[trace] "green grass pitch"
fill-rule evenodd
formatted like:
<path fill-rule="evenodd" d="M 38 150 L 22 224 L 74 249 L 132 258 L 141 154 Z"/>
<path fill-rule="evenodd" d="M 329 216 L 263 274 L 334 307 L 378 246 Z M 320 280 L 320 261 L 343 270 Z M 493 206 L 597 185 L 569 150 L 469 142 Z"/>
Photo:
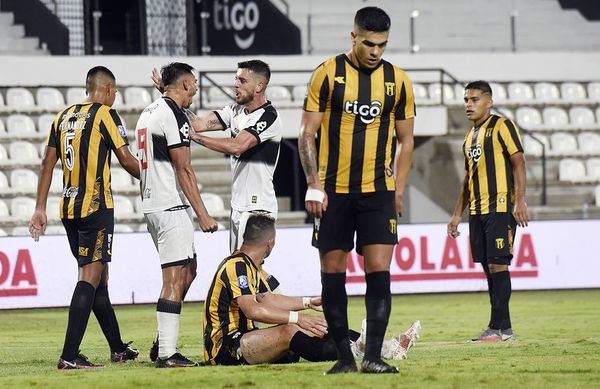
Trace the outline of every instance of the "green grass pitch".
<path fill-rule="evenodd" d="M 292 365 L 268 365 L 233 367 L 205 367 L 166 370 L 154 368 L 148 358 L 148 350 L 155 334 L 155 311 L 152 305 L 116 306 L 124 341 L 132 340 L 141 353 L 139 360 L 123 365 L 110 364 L 107 346 L 93 314 L 82 344 L 82 352 L 95 362 L 107 364 L 106 369 L 90 371 L 57 371 L 56 363 L 61 351 L 67 316 L 67 308 L 0 311 L 0 388 L 47 387 L 82 387 L 115 388 L 124 387 L 307 388 L 337 387 L 366 388 L 422 388 L 433 387 L 466 388 L 600 388 L 600 290 L 570 291 L 514 292 L 511 302 L 511 312 L 518 341 L 483 345 L 465 343 L 467 339 L 477 334 L 487 323 L 489 313 L 487 293 L 472 293 L 395 296 L 387 337 L 407 328 L 413 320 L 420 319 L 422 323 L 421 338 L 410 352 L 408 360 L 392 362 L 402 370 L 399 375 L 375 376 L 355 373 L 341 376 L 322 376 L 331 364 L 302 362 Z M 180 351 L 193 359 L 201 360 L 201 303 L 187 303 L 183 307 L 180 337 Z M 364 315 L 363 298 L 351 298 L 349 303 L 350 327 L 357 329 Z"/>

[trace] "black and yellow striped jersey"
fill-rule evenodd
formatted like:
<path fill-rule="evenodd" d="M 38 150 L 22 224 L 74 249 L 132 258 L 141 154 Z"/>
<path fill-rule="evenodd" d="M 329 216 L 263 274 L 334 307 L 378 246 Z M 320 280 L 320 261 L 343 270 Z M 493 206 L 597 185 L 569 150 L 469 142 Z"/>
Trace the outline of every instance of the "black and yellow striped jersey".
<path fill-rule="evenodd" d="M 479 128 L 472 127 L 466 136 L 463 146 L 463 151 L 465 159 L 465 169 L 467 174 L 469 195 L 469 204 L 470 214 L 485 214 L 497 212 L 511 212 L 515 194 L 514 190 L 512 166 L 510 160 L 510 156 L 523 150 L 518 127 L 509 119 L 496 115 L 491 115 Z"/>
<path fill-rule="evenodd" d="M 304 106 L 304 111 L 325 113 L 319 132 L 319 177 L 326 192 L 343 193 L 363 193 L 395 190 L 395 185 L 393 168 L 396 144 L 395 139 L 395 121 L 413 118 L 416 113 L 412 84 L 410 80 L 403 70 L 384 60 L 374 69 L 358 69 L 344 53 L 325 61 L 313 72 Z"/>
<path fill-rule="evenodd" d="M 220 349 L 225 335 L 231 335 L 237 331 L 244 333 L 257 328 L 256 324 L 247 318 L 240 309 L 236 299 L 243 295 L 253 295 L 270 291 L 268 284 L 264 279 L 261 272 L 248 256 L 241 252 L 236 252 L 220 263 L 209 288 L 204 307 L 204 321 L 203 325 L 204 343 L 204 359 L 207 364 L 215 364 L 214 360 Z"/>
<path fill-rule="evenodd" d="M 113 202 L 110 181 L 110 170 L 111 150 L 116 150 L 128 143 L 125 129 L 116 111 L 105 105 L 98 103 L 85 102 L 73 105 L 57 114 L 52 124 L 46 143 L 48 147 L 56 148 L 57 154 L 61 162 L 63 171 L 63 189 L 60 205 L 60 217 L 64 219 L 73 219 L 86 217 L 99 209 L 113 209 Z"/>

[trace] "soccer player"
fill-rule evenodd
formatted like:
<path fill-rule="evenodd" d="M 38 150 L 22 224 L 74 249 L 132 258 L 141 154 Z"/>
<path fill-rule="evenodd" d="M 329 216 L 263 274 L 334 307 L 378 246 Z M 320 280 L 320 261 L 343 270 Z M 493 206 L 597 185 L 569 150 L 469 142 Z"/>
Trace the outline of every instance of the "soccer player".
<path fill-rule="evenodd" d="M 511 120 L 491 113 L 493 103 L 491 86 L 485 81 L 470 82 L 465 88 L 464 103 L 467 117 L 474 125 L 467 133 L 463 146 L 463 152 L 465 160 L 465 175 L 452 217 L 447 226 L 447 235 L 453 238 L 459 237 L 458 226 L 465 208 L 469 206 L 469 227 L 471 251 L 474 261 L 481 264 L 487 279 L 491 308 L 491 317 L 487 329 L 472 342 L 494 342 L 514 339 L 509 310 L 509 302 L 511 294 L 511 282 L 509 268 L 513 255 L 512 250 L 517 225 L 521 227 L 527 226 L 529 217 L 525 197 L 526 184 L 525 161 L 519 130 Z"/>
<path fill-rule="evenodd" d="M 230 230 L 230 251 L 232 252 L 240 247 L 246 221 L 251 214 L 256 212 L 267 213 L 273 218 L 277 218 L 277 201 L 273 183 L 273 177 L 279 155 L 282 132 L 282 125 L 279 115 L 265 94 L 271 73 L 268 63 L 258 60 L 239 62 L 234 84 L 235 94 L 235 102 L 227 105 L 220 110 L 209 112 L 199 117 L 190 113 L 194 130 L 191 136 L 192 140 L 212 150 L 231 155 L 231 166 L 233 175 L 232 186 Z M 229 128 L 231 136 L 227 138 L 215 138 L 199 135 L 206 131 L 224 130 Z M 152 79 L 160 91 L 160 78 L 155 71 Z"/>
<path fill-rule="evenodd" d="M 337 363 L 329 370 L 329 374 L 350 372 L 358 370 L 351 352 L 348 336 L 347 297 L 345 286 L 348 253 L 354 246 L 354 234 L 357 234 L 357 252 L 364 254 L 367 288 L 365 298 L 368 324 L 365 355 L 360 369 L 364 373 L 398 373 L 398 369 L 383 362 L 380 357 L 382 344 L 391 310 L 390 275 L 389 270 L 394 246 L 397 242 L 397 217 L 401 214 L 404 189 L 412 159 L 415 106 L 411 81 L 401 69 L 381 58 L 389 38 L 390 17 L 378 7 L 365 7 L 356 12 L 353 30 L 350 34 L 352 45 L 351 51 L 326 60 L 313 72 L 304 106 L 299 139 L 300 156 L 307 181 L 306 208 L 310 216 L 315 217 L 313 245 L 318 248 L 321 261 L 321 272 L 323 307 L 329 330 L 336 342 L 339 356 Z M 321 141 L 318 152 L 315 142 L 317 132 Z M 400 151 L 395 159 L 396 146 Z"/>
<path fill-rule="evenodd" d="M 62 353 L 58 362 L 58 369 L 83 369 L 104 367 L 88 360 L 79 350 L 91 311 L 93 311 L 109 344 L 112 361 L 119 363 L 135 359 L 140 352 L 122 342 L 118 322 L 108 295 L 108 264 L 111 260 L 111 252 L 114 223 L 113 200 L 110 183 L 110 165 L 111 151 L 115 153 L 120 163 L 132 176 L 139 178 L 138 162 L 129 150 L 126 131 L 116 111 L 111 108 L 117 92 L 115 77 L 110 70 L 100 65 L 89 69 L 86 78 L 87 101 L 70 106 L 58 113 L 51 126 L 40 170 L 35 211 L 30 220 L 29 229 L 31 235 L 37 242 L 47 226 L 46 204 L 54 167 L 60 157 L 63 173 L 63 192 L 60 204 L 60 217 L 65 228 L 73 256 L 77 259 L 79 268 L 78 279 L 69 308 L 68 324 Z"/>
<path fill-rule="evenodd" d="M 207 212 L 199 192 L 195 174 L 191 166 L 190 145 L 190 134 L 191 126 L 184 112 L 190 105 L 197 90 L 197 81 L 192 67 L 188 64 L 175 62 L 162 67 L 161 74 L 164 85 L 164 95 L 144 109 L 136 125 L 141 181 L 142 208 L 148 228 L 158 252 L 162 270 L 163 285 L 157 305 L 158 336 L 153 347 L 157 355 L 151 350 L 151 359 L 155 359 L 156 367 L 163 368 L 197 366 L 176 350 L 179 333 L 179 325 L 182 303 L 189 287 L 196 276 L 196 254 L 194 246 L 194 226 L 192 209 L 197 218 L 200 229 L 204 232 L 213 232 L 217 230 L 217 223 Z"/>

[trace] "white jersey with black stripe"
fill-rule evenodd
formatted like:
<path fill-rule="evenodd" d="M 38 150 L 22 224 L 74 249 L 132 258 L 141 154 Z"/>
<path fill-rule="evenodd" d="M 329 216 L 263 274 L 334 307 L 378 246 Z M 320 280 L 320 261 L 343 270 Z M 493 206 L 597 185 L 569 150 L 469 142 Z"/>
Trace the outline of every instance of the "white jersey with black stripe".
<path fill-rule="evenodd" d="M 151 213 L 177 207 L 190 205 L 189 204 L 178 182 L 169 152 L 171 148 L 186 147 L 189 153 L 190 141 L 190 133 L 191 126 L 183 110 L 171 99 L 167 97 L 162 97 L 145 108 L 141 114 L 136 126 L 136 135 L 140 173 L 142 201 L 142 213 Z"/>
<path fill-rule="evenodd" d="M 277 212 L 277 202 L 273 182 L 273 177 L 279 155 L 282 132 L 281 118 L 269 100 L 264 105 L 251 112 L 247 112 L 243 106 L 233 103 L 218 111 L 213 111 L 223 126 L 231 131 L 231 137 L 235 138 L 241 131 L 247 131 L 256 137 L 258 144 L 238 156 L 231 156 L 231 166 L 233 175 L 231 205 L 232 209 L 239 211 L 263 210 L 275 213 Z"/>

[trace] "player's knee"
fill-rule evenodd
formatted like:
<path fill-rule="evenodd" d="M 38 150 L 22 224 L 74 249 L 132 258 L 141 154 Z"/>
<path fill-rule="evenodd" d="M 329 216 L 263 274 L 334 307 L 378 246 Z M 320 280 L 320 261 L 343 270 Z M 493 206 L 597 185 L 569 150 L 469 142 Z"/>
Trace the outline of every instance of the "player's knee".
<path fill-rule="evenodd" d="M 489 269 L 490 273 L 496 273 L 506 271 L 508 271 L 508 265 L 506 264 L 492 263 L 490 264 L 489 265 Z"/>

